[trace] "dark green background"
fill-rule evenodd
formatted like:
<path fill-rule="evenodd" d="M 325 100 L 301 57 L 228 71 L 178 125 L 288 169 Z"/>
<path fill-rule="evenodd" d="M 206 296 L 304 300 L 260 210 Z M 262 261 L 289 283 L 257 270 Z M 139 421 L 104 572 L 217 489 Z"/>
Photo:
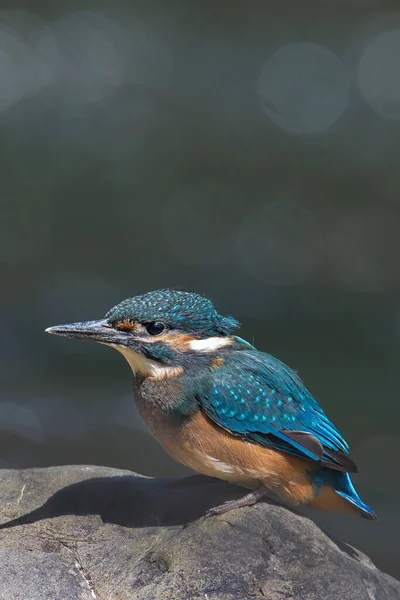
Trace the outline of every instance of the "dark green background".
<path fill-rule="evenodd" d="M 242 335 L 296 368 L 350 443 L 360 472 L 354 479 L 364 499 L 373 506 L 381 519 L 378 524 L 347 516 L 312 514 L 325 528 L 369 553 L 378 566 L 400 577 L 399 385 L 400 331 L 400 122 L 400 16 L 393 1 L 275 1 L 67 2 L 59 2 L 14 2 L 0 12 L 0 259 L 1 263 L 0 412 L 1 463 L 5 468 L 68 463 L 92 463 L 127 468 L 149 475 L 177 475 L 187 472 L 164 454 L 140 424 L 132 402 L 130 372 L 122 357 L 103 347 L 47 337 L 43 328 L 59 323 L 98 318 L 121 299 L 158 287 L 177 286 L 198 290 L 212 298 L 221 312 L 234 314 L 243 324 Z"/>

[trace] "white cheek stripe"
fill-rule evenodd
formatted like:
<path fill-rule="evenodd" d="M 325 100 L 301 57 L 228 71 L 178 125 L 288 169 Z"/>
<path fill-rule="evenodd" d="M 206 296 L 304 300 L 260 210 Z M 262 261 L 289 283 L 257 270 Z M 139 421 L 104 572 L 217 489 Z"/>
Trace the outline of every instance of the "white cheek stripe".
<path fill-rule="evenodd" d="M 195 340 L 188 342 L 188 347 L 192 350 L 200 352 L 212 352 L 220 348 L 227 346 L 232 345 L 233 341 L 232 338 L 226 337 L 211 337 L 205 339 Z"/>

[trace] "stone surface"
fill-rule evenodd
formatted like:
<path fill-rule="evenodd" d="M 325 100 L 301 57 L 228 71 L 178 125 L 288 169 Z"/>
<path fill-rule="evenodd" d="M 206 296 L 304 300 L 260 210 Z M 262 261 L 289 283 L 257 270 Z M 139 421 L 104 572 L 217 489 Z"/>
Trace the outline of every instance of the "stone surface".
<path fill-rule="evenodd" d="M 206 520 L 201 517 L 206 509 L 223 501 L 243 495 L 243 490 L 215 480 L 197 476 L 178 481 L 169 481 L 142 477 L 129 472 L 97 467 L 74 466 L 16 471 L 1 470 L 0 549 L 0 599 L 5 600 L 248 600 L 262 599 L 275 600 L 394 600 L 400 597 L 400 582 L 377 570 L 368 558 L 348 545 L 331 539 L 309 519 L 290 510 L 267 502 Z"/>

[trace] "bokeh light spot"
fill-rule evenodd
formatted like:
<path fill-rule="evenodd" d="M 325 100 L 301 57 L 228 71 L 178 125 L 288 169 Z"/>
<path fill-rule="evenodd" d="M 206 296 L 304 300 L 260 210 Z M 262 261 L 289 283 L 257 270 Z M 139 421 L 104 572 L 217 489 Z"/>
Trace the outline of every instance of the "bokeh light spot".
<path fill-rule="evenodd" d="M 305 43 L 284 45 L 268 58 L 262 67 L 258 82 L 258 91 L 264 113 L 276 125 L 293 134 L 317 134 L 328 130 L 339 118 L 349 104 L 350 78 L 341 61 L 328 49 L 317 44 Z"/>
<path fill-rule="evenodd" d="M 0 426 L 1 430 L 16 434 L 22 437 L 32 440 L 40 442 L 44 441 L 43 433 L 41 424 L 35 412 L 26 407 L 13 402 L 6 402 L 0 402 Z"/>
<path fill-rule="evenodd" d="M 125 63 L 120 47 L 121 31 L 111 20 L 99 14 L 86 11 L 77 11 L 62 18 L 53 24 L 53 29 L 59 50 L 59 61 L 57 67 L 58 84 L 63 87 L 63 98 L 64 102 L 85 104 L 99 102 L 106 98 L 119 87 L 123 80 L 125 72 Z"/>
<path fill-rule="evenodd" d="M 0 11 L 0 111 L 5 110 L 24 98 L 38 94 L 52 82 L 56 62 L 57 52 L 53 35 L 50 29 L 40 18 L 22 10 Z"/>
<path fill-rule="evenodd" d="M 44 435 L 47 439 L 53 437 L 60 439 L 65 438 L 76 440 L 84 439 L 87 434 L 87 426 L 82 414 L 70 400 L 64 400 L 53 397 L 37 398 L 30 401 L 29 408 L 33 410 L 42 427 Z"/>
<path fill-rule="evenodd" d="M 383 33 L 376 37 L 367 48 L 362 57 L 359 65 L 358 74 L 358 81 L 360 90 L 363 96 L 373 109 L 382 116 L 400 120 L 400 71 L 399 67 L 400 57 L 400 29 L 394 29 L 394 30 Z"/>

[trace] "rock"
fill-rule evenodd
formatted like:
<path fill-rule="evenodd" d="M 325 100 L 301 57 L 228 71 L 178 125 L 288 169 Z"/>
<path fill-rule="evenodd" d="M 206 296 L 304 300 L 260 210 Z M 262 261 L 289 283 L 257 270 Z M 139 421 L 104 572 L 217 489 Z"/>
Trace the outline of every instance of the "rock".
<path fill-rule="evenodd" d="M 242 495 L 244 490 L 213 479 L 197 476 L 175 481 L 147 478 L 129 472 L 97 467 L 66 466 L 42 469 L 1 470 L 0 581 L 0 597 L 5 600 L 253 600 L 257 599 L 278 600 L 393 600 L 400 597 L 400 582 L 376 569 L 367 557 L 346 544 L 332 540 L 308 518 L 288 509 L 267 502 L 207 519 L 201 518 L 207 508 Z"/>

